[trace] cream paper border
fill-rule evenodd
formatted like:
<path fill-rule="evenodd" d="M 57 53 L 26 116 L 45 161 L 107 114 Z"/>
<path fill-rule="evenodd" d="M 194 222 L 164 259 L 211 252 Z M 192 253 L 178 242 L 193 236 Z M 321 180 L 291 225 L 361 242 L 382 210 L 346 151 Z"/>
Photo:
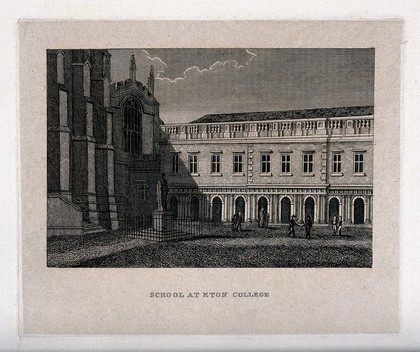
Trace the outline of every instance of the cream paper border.
<path fill-rule="evenodd" d="M 314 333 L 395 333 L 399 331 L 398 259 L 399 245 L 400 46 L 402 35 L 402 21 L 227 21 L 129 22 L 23 21 L 19 23 L 20 59 L 20 135 L 21 177 L 21 330 L 23 334 L 259 334 Z M 137 47 L 242 47 L 246 48 L 283 47 L 334 47 L 375 47 L 375 115 L 374 158 L 373 267 L 368 269 L 296 269 L 290 268 L 268 269 L 226 269 L 50 268 L 46 265 L 46 48 L 133 48 Z M 271 296 L 267 299 L 153 299 L 149 297 L 152 291 L 166 292 L 267 291 Z"/>

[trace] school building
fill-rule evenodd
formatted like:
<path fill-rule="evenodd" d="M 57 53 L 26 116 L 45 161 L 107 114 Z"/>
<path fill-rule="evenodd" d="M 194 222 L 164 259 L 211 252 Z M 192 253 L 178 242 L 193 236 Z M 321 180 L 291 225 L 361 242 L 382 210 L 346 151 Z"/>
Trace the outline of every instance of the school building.
<path fill-rule="evenodd" d="M 169 206 L 174 214 L 193 218 L 220 221 L 230 221 L 235 212 L 242 212 L 246 221 L 256 221 L 261 206 L 267 210 L 271 223 L 287 223 L 293 213 L 299 220 L 310 214 L 315 223 L 327 223 L 335 216 L 342 216 L 345 223 L 360 224 L 370 224 L 372 220 L 373 194 L 373 144 L 374 126 L 372 106 L 352 107 L 207 115 L 187 124 L 162 124 L 163 137 L 161 144 L 162 165 L 169 183 Z"/>

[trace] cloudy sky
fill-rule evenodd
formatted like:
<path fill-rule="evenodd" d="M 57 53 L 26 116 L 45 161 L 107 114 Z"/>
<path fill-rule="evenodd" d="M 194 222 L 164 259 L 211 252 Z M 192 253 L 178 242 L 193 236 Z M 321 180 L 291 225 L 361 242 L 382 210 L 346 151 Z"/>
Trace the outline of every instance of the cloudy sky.
<path fill-rule="evenodd" d="M 160 115 L 165 123 L 188 122 L 207 114 L 216 113 L 246 112 L 312 108 L 373 105 L 374 97 L 374 49 L 250 49 L 136 49 L 110 50 L 113 82 L 127 79 L 131 51 L 135 54 L 137 66 L 137 79 L 146 85 L 150 64 L 155 67 L 155 95 L 160 103 Z"/>

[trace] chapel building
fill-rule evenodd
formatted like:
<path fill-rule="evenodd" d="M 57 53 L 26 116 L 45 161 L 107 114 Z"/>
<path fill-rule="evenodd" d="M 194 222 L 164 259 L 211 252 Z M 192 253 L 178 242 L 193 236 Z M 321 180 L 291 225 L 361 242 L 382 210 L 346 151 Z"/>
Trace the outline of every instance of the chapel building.
<path fill-rule="evenodd" d="M 159 104 L 154 95 L 154 75 L 152 66 L 146 85 L 137 80 L 136 74 L 137 68 L 133 53 L 127 66 L 128 79 L 111 85 L 111 70 L 110 53 L 106 50 L 81 50 L 47 50 L 47 206 L 48 210 L 47 229 L 48 235 L 79 234 L 107 229 L 118 229 L 121 221 L 140 213 L 149 214 L 155 209 L 156 197 L 156 182 L 160 178 L 161 158 L 156 148 L 160 132 Z"/>

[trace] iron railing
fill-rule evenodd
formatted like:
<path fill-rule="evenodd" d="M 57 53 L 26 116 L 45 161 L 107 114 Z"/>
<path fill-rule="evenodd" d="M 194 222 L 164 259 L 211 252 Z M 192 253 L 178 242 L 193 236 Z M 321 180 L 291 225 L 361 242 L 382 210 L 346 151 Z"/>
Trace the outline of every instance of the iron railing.
<path fill-rule="evenodd" d="M 203 223 L 200 221 L 194 220 L 188 217 L 182 218 L 179 217 L 175 218 L 171 215 L 163 214 L 151 214 L 149 215 L 143 215 L 127 218 L 120 220 L 120 227 L 121 233 L 128 237 L 137 238 L 154 241 L 164 241 L 183 240 L 191 238 L 195 238 L 203 236 Z"/>

